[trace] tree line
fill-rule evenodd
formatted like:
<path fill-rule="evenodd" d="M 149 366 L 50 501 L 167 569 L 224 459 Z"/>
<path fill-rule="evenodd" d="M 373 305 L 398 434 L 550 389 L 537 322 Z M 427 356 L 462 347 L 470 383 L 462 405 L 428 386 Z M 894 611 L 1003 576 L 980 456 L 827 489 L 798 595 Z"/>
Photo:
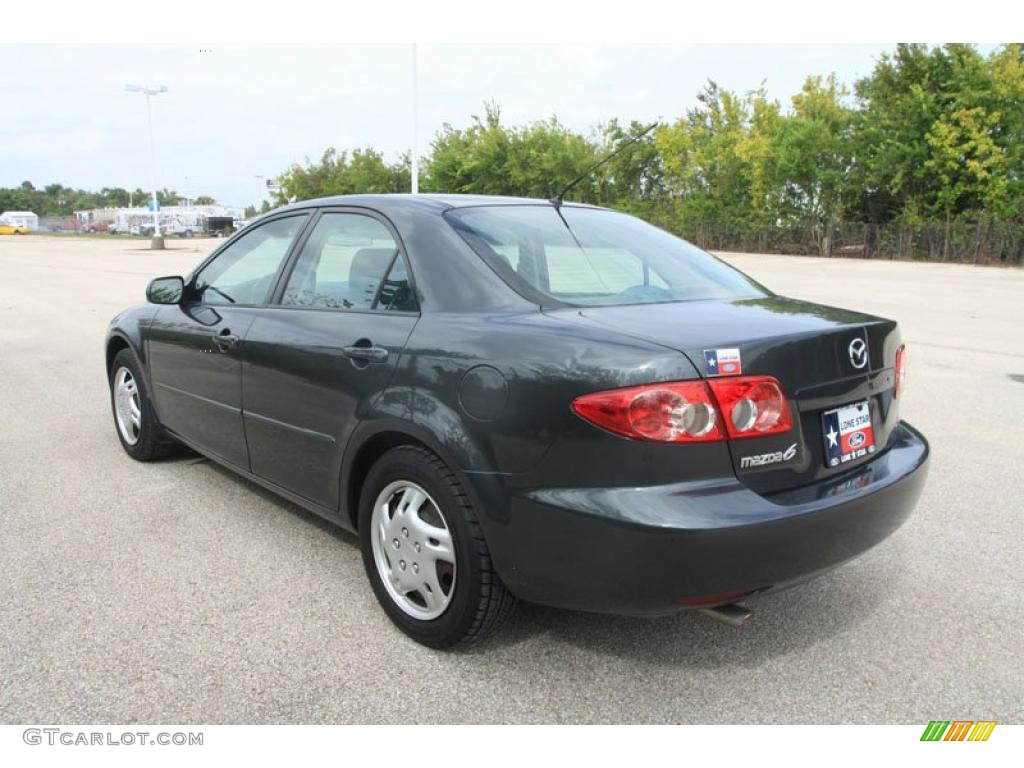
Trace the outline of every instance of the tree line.
<path fill-rule="evenodd" d="M 0 211 L 13 210 L 34 212 L 41 218 L 61 218 L 70 216 L 76 211 L 97 208 L 144 207 L 151 201 L 152 192 L 138 188 L 131 190 L 115 187 L 102 189 L 97 192 L 71 188 L 55 182 L 38 189 L 29 181 L 24 181 L 20 186 L 9 188 L 0 188 Z M 157 196 L 161 206 L 185 204 L 186 197 L 172 190 L 163 189 L 158 191 Z M 211 196 L 201 195 L 188 200 L 198 205 L 211 205 L 217 203 Z"/>
<path fill-rule="evenodd" d="M 1021 263 L 1024 259 L 1024 50 L 1020 44 L 1003 44 L 984 56 L 974 46 L 902 44 L 878 60 L 870 74 L 849 86 L 832 76 L 811 75 L 786 105 L 768 97 L 765 88 L 737 94 L 710 80 L 684 115 L 663 122 L 575 186 L 568 198 L 632 212 L 707 248 Z M 464 126 L 443 125 L 420 164 L 422 192 L 498 194 L 547 198 L 644 130 L 640 122 L 612 120 L 585 134 L 569 129 L 555 117 L 517 126 L 504 124 L 498 105 L 489 103 Z M 410 189 L 410 155 L 391 160 L 373 148 L 327 149 L 318 160 L 295 164 L 280 175 L 276 203 L 340 194 L 406 192 Z M 150 193 L 111 188 L 90 192 L 52 184 L 38 190 L 26 181 L 19 187 L 0 190 L 0 210 L 32 210 L 45 218 L 87 208 L 146 204 Z M 163 206 L 183 201 L 182 196 L 166 188 L 158 194 Z M 214 202 L 203 195 L 196 202 Z"/>
<path fill-rule="evenodd" d="M 569 198 L 632 212 L 706 246 L 911 257 L 953 258 L 1020 263 L 1024 247 L 1024 53 L 1020 44 L 1006 44 L 983 56 L 974 46 L 904 44 L 879 59 L 872 72 L 849 87 L 832 76 L 810 75 L 786 106 L 768 96 L 764 88 L 740 94 L 709 81 L 692 108 L 676 119 L 667 121 L 576 186 Z M 486 104 L 484 112 L 462 128 L 445 123 L 421 163 L 420 191 L 516 195 L 547 198 L 642 130 L 640 123 L 612 120 L 587 135 L 568 129 L 555 117 L 519 126 L 504 125 L 498 105 Z M 409 155 L 390 161 L 372 147 L 350 150 L 328 149 L 319 160 L 294 165 L 281 175 L 278 202 L 361 192 L 406 192 L 410 186 Z"/>

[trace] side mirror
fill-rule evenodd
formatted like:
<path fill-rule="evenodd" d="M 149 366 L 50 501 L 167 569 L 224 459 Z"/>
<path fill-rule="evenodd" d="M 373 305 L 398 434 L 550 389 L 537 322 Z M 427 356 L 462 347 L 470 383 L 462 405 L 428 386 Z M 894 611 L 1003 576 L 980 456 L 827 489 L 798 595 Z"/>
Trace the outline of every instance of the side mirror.
<path fill-rule="evenodd" d="M 156 304 L 180 304 L 184 291 L 184 282 L 182 277 L 178 276 L 158 277 L 151 281 L 146 290 L 146 297 L 148 302 Z"/>

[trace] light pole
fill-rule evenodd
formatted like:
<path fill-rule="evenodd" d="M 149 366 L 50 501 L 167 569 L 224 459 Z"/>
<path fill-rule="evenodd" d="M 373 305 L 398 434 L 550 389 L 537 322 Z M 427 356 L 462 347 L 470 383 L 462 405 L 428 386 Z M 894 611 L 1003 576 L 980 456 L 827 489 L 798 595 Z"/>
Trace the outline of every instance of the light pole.
<path fill-rule="evenodd" d="M 130 84 L 125 86 L 126 91 L 143 93 L 146 98 L 147 113 L 151 150 L 152 200 L 154 223 L 154 232 L 151 242 L 151 249 L 164 249 L 164 240 L 160 231 L 159 214 L 159 205 L 157 195 L 155 149 L 155 143 L 152 120 L 151 97 L 168 91 L 167 86 L 162 85 L 155 88 L 149 88 L 139 85 Z"/>
<path fill-rule="evenodd" d="M 415 42 L 412 46 L 412 141 L 411 168 L 411 194 L 418 194 L 419 178 L 419 169 L 417 139 L 418 97 L 417 48 Z"/>
<path fill-rule="evenodd" d="M 256 174 L 255 177 L 258 182 L 258 195 L 254 209 L 254 218 L 260 215 L 264 196 L 264 190 L 263 183 L 264 175 L 260 174 Z"/>

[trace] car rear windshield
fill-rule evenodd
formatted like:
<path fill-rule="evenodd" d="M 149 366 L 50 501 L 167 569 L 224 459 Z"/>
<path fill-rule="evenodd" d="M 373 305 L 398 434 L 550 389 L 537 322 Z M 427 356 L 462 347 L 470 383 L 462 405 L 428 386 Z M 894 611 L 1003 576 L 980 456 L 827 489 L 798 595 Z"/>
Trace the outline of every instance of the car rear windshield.
<path fill-rule="evenodd" d="M 535 205 L 469 207 L 451 210 L 444 216 L 468 244 L 519 293 L 542 304 L 564 304 L 597 306 L 758 297 L 767 293 L 752 280 L 702 250 L 636 218 L 608 210 L 569 206 Z"/>

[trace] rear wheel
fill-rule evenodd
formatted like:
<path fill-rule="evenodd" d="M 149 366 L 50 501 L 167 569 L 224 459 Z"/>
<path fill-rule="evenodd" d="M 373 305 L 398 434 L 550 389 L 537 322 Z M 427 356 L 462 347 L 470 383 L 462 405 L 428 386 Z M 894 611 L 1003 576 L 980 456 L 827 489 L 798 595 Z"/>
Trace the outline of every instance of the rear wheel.
<path fill-rule="evenodd" d="M 403 632 L 424 645 L 440 649 L 475 640 L 495 630 L 510 614 L 516 601 L 494 570 L 477 515 L 461 483 L 447 465 L 424 447 L 402 446 L 386 452 L 369 471 L 360 500 L 359 531 L 364 565 L 376 596 L 389 617 Z"/>
<path fill-rule="evenodd" d="M 138 361 L 131 350 L 123 349 L 115 356 L 111 369 L 111 401 L 116 432 L 125 452 L 137 461 L 148 461 L 164 456 L 172 442 L 158 422 L 152 407 Z"/>

